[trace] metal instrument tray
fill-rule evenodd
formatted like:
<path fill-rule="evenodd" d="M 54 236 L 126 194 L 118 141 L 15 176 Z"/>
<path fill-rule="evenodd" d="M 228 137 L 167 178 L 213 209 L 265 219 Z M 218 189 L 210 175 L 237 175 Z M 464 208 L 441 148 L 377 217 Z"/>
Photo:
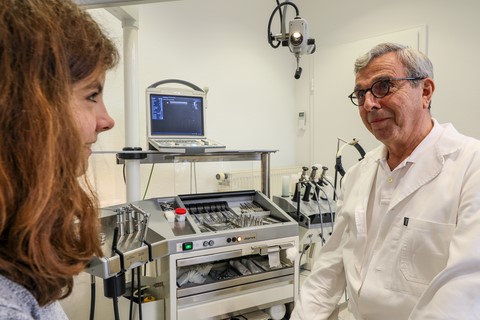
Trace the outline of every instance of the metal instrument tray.
<path fill-rule="evenodd" d="M 191 283 L 189 282 L 181 286 L 177 286 L 177 297 L 180 298 L 202 293 L 218 290 L 250 283 L 254 283 L 279 277 L 291 275 L 293 278 L 294 270 L 293 265 L 282 261 L 281 267 L 273 268 L 268 268 L 268 258 L 263 256 L 248 257 L 257 264 L 256 265 L 263 269 L 264 271 L 260 273 L 255 273 L 247 275 L 242 275 L 229 264 L 228 261 L 221 261 L 213 263 L 213 265 L 210 271 L 205 277 L 206 278 L 205 282 L 201 284 Z"/>

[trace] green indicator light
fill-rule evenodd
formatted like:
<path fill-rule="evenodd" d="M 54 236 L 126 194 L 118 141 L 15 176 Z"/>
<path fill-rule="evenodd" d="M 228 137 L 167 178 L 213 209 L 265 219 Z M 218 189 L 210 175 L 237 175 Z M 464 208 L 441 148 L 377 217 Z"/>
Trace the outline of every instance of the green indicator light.
<path fill-rule="evenodd" d="M 182 248 L 184 251 L 191 250 L 192 250 L 193 246 L 193 243 L 191 242 L 187 242 L 182 244 Z"/>

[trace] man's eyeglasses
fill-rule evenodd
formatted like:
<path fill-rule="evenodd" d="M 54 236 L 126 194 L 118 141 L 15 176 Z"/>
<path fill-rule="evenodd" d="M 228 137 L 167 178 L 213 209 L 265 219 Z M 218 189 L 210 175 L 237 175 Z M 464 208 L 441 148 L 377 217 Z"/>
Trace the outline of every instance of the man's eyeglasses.
<path fill-rule="evenodd" d="M 348 96 L 351 100 L 353 104 L 357 106 L 361 106 L 365 103 L 366 97 L 367 92 L 371 92 L 374 97 L 378 98 L 382 98 L 388 95 L 391 87 L 392 81 L 396 81 L 407 80 L 412 81 L 425 79 L 425 77 L 408 77 L 404 78 L 396 78 L 379 80 L 373 83 L 370 88 L 357 90 Z"/>

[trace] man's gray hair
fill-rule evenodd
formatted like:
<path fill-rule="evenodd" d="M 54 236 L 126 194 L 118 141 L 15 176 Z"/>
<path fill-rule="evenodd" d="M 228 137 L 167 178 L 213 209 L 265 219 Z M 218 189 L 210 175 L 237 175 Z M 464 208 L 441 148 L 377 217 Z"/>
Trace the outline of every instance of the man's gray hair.
<path fill-rule="evenodd" d="M 355 61 L 354 70 L 355 76 L 374 59 L 390 52 L 395 52 L 398 59 L 403 65 L 406 73 L 406 77 L 426 77 L 433 78 L 433 66 L 429 58 L 421 52 L 405 45 L 393 43 L 382 43 L 377 45 L 365 54 L 361 56 Z M 418 83 L 413 83 L 415 87 Z"/>

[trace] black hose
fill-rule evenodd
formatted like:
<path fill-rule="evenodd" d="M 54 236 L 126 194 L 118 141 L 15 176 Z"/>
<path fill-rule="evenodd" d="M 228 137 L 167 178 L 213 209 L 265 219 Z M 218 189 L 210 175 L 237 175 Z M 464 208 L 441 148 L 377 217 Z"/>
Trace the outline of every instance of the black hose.
<path fill-rule="evenodd" d="M 137 270 L 137 276 L 138 294 L 138 302 L 139 316 L 139 320 L 142 320 L 142 300 L 141 281 L 141 267 L 138 267 Z"/>
<path fill-rule="evenodd" d="M 119 320 L 120 318 L 119 316 L 118 301 L 117 293 L 116 282 L 114 278 L 113 285 L 113 291 L 114 293 L 112 298 L 113 302 L 114 314 L 114 318 L 115 320 Z"/>
<path fill-rule="evenodd" d="M 90 320 L 94 320 L 95 310 L 96 291 L 95 276 L 91 275 L 91 294 L 90 313 Z"/>
<path fill-rule="evenodd" d="M 132 269 L 131 274 L 131 286 L 130 303 L 129 316 L 129 320 L 133 320 L 133 309 L 134 291 L 134 278 L 135 272 L 134 274 L 134 269 Z"/>
<path fill-rule="evenodd" d="M 282 6 L 289 5 L 293 6 L 294 7 L 296 12 L 296 16 L 299 16 L 299 10 L 297 6 L 294 3 L 290 2 L 284 2 L 280 4 L 273 10 L 273 11 L 269 19 L 267 30 L 267 40 L 270 45 L 274 48 L 278 48 L 280 46 L 280 42 L 279 42 L 275 45 L 273 42 L 271 35 L 271 26 L 273 18 L 277 10 L 279 10 Z"/>

